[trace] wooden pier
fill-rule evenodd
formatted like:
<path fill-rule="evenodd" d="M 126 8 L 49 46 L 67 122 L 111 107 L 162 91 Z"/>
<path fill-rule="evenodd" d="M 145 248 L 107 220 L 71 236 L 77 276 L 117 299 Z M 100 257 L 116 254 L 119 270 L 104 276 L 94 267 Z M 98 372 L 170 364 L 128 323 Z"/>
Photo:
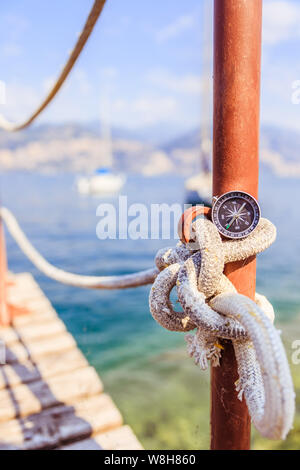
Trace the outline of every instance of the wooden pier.
<path fill-rule="evenodd" d="M 0 338 L 5 344 L 6 355 L 5 364 L 0 366 L 0 449 L 23 449 L 27 450 L 38 449 L 74 450 L 103 449 L 112 450 L 143 449 L 129 426 L 123 425 L 122 416 L 110 397 L 103 392 L 103 385 L 95 369 L 90 366 L 50 303 L 30 274 L 23 273 L 16 275 L 8 275 L 8 303 L 28 309 L 28 313 L 14 317 L 10 327 L 0 327 Z"/>

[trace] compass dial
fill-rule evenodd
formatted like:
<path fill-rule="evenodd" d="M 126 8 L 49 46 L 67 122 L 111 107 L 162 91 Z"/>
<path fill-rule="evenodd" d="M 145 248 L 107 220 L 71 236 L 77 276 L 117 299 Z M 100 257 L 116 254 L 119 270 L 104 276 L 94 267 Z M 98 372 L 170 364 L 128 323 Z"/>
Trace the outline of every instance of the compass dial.
<path fill-rule="evenodd" d="M 231 191 L 220 196 L 216 201 L 212 209 L 212 220 L 221 234 L 227 238 L 238 239 L 245 238 L 257 227 L 260 217 L 260 209 L 256 200 L 250 194 L 240 191 Z"/>

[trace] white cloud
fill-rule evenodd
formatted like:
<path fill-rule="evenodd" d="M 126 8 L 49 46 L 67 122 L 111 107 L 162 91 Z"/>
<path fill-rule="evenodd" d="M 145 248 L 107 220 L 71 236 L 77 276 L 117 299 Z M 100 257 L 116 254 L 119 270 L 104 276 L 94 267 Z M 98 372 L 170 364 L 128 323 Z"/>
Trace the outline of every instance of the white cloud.
<path fill-rule="evenodd" d="M 112 36 L 116 36 L 114 37 L 120 36 L 125 33 L 132 24 L 132 19 L 130 16 L 124 15 L 126 16 L 118 17 L 118 18 L 117 22 L 106 22 L 103 17 L 102 26 L 102 31 L 107 35 Z"/>
<path fill-rule="evenodd" d="M 112 101 L 111 106 L 111 110 L 115 117 L 114 121 L 122 121 L 131 125 L 140 126 L 150 125 L 167 120 L 173 120 L 178 112 L 178 103 L 175 98 L 166 96 L 164 97 L 152 96 L 145 95 L 131 99 L 133 100 L 117 99 Z"/>
<path fill-rule="evenodd" d="M 7 118 L 18 122 L 25 118 L 27 118 L 29 113 L 37 106 L 39 99 L 39 94 L 33 87 L 16 83 L 6 83 L 6 99 L 5 103 L 1 108 L 1 114 L 3 113 L 5 117 L 9 117 Z"/>
<path fill-rule="evenodd" d="M 300 37 L 300 30 L 299 26 L 300 22 L 300 2 L 277 0 L 270 0 L 263 3 L 263 39 L 264 43 L 271 45 L 297 37 Z"/>
<path fill-rule="evenodd" d="M 1 54 L 7 57 L 15 57 L 20 56 L 23 50 L 23 49 L 20 44 L 12 42 L 5 42 L 1 47 Z"/>
<path fill-rule="evenodd" d="M 107 66 L 105 67 L 101 67 L 99 71 L 100 77 L 103 81 L 107 80 L 106 81 L 110 80 L 115 79 L 118 77 L 119 73 L 118 69 L 115 67 L 111 66 Z"/>
<path fill-rule="evenodd" d="M 92 113 L 99 114 L 99 110 L 93 94 L 93 89 L 86 71 L 81 68 L 77 68 L 65 83 L 55 99 L 40 117 L 38 118 L 37 123 L 48 121 L 61 122 L 65 120 L 85 120 L 93 117 Z M 57 77 L 55 76 L 45 78 L 38 87 L 24 84 L 18 81 L 6 83 L 6 101 L 5 106 L 1 106 L 1 112 L 11 120 L 19 122 L 27 118 L 36 108 L 40 104 L 52 87 Z"/>
<path fill-rule="evenodd" d="M 150 72 L 147 77 L 150 82 L 155 85 L 173 92 L 191 95 L 195 95 L 200 96 L 202 89 L 202 81 L 200 75 L 192 74 L 180 75 L 175 75 L 166 70 L 157 69 Z"/>
<path fill-rule="evenodd" d="M 164 95 L 153 95 L 146 91 L 130 98 L 114 95 L 109 99 L 109 119 L 113 125 L 140 127 L 161 122 L 173 121 L 181 115 L 180 110 L 181 106 L 179 101 L 172 96 Z M 55 100 L 38 119 L 37 123 L 47 122 L 86 121 L 93 119 L 99 119 L 105 105 L 98 92 L 91 87 L 84 73 L 76 73 L 70 81 L 66 83 L 63 89 L 57 96 Z M 17 83 L 7 83 L 7 97 L 6 104 L 1 106 L 0 112 L 9 119 L 19 122 L 28 117 L 45 96 L 45 92 L 53 83 L 53 78 L 48 77 L 39 89 Z"/>
<path fill-rule="evenodd" d="M 156 32 L 156 39 L 158 43 L 164 42 L 177 36 L 186 31 L 191 29 L 195 24 L 195 17 L 192 15 L 182 15 L 173 22 L 167 25 L 163 28 Z"/>
<path fill-rule="evenodd" d="M 85 97 L 92 93 L 92 86 L 87 72 L 82 68 L 75 68 L 69 79 L 67 79 L 63 86 L 63 90 L 67 90 L 74 87 L 76 92 Z M 45 78 L 42 83 L 42 88 L 44 93 L 48 93 L 53 87 L 58 77 L 53 75 Z"/>
<path fill-rule="evenodd" d="M 153 121 L 155 122 L 158 118 L 165 119 L 171 116 L 173 112 L 177 111 L 177 103 L 175 99 L 171 97 L 164 97 L 154 98 L 144 97 L 133 101 L 132 106 L 133 111 L 143 114 L 147 120 Z"/>
<path fill-rule="evenodd" d="M 6 101 L 6 86 L 5 81 L 4 83 L 1 79 L 0 81 L 0 105 L 5 105 Z"/>
<path fill-rule="evenodd" d="M 6 31 L 5 37 L 5 41 L 0 48 L 1 54 L 7 57 L 15 57 L 20 56 L 23 50 L 22 43 L 24 36 L 29 31 L 30 25 L 27 19 L 21 16 L 13 14 L 6 14 L 1 16 L 0 21 L 0 29 Z"/>
<path fill-rule="evenodd" d="M 74 74 L 73 79 L 78 88 L 79 93 L 84 97 L 91 95 L 92 91 L 92 88 L 90 80 L 85 70 L 80 68 L 77 68 L 74 72 Z"/>
<path fill-rule="evenodd" d="M 55 83 L 57 77 L 53 76 L 49 76 L 43 80 L 42 86 L 45 93 L 47 93 L 51 90 Z"/>

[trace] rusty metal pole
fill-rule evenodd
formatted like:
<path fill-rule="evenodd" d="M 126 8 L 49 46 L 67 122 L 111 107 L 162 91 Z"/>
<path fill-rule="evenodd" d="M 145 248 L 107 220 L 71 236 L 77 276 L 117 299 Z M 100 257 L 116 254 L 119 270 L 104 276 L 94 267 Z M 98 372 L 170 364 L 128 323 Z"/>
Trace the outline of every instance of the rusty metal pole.
<path fill-rule="evenodd" d="M 214 100 L 213 191 L 214 195 L 219 195 L 231 190 L 243 190 L 256 197 L 258 189 L 260 76 L 262 0 L 215 0 L 214 9 Z M 246 404 L 238 400 L 234 382 L 238 379 L 236 362 L 231 341 L 223 341 L 224 348 L 220 367 L 212 368 L 211 373 L 211 449 L 248 449 L 250 445 L 250 420 Z M 253 298 L 255 293 L 256 261 L 254 257 L 244 262 L 231 263 L 226 266 L 225 273 L 237 288 L 238 292 Z"/>

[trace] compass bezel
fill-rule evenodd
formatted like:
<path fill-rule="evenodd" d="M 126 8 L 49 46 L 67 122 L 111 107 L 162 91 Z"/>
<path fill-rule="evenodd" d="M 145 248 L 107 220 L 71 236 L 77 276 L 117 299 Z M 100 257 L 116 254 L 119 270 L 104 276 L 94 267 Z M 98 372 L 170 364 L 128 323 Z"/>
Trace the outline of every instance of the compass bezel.
<path fill-rule="evenodd" d="M 213 222 L 217 228 L 220 234 L 226 238 L 233 239 L 242 239 L 248 237 L 256 228 L 259 222 L 261 216 L 261 212 L 260 207 L 256 199 L 251 195 L 243 191 L 233 190 L 235 191 L 229 191 L 221 195 L 217 199 L 214 203 L 212 209 L 212 213 L 211 217 Z M 230 230 L 226 230 L 221 224 L 219 218 L 219 211 L 224 202 L 235 198 L 241 198 L 250 203 L 253 209 L 254 216 L 253 220 L 251 224 L 246 230 L 239 232 L 231 232 Z"/>

